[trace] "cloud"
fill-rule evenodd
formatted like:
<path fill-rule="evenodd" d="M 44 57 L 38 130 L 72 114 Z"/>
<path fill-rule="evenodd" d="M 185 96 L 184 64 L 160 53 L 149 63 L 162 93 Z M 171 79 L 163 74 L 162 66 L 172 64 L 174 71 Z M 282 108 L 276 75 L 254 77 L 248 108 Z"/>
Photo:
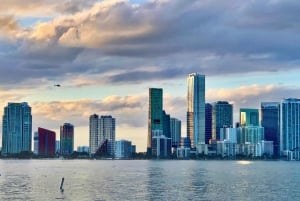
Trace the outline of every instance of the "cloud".
<path fill-rule="evenodd" d="M 190 1 L 188 4 L 179 0 L 167 1 L 149 1 L 138 5 L 125 1 L 90 1 L 85 3 L 81 1 L 64 1 L 60 3 L 56 1 L 46 0 L 22 2 L 24 1 L 4 1 L 0 8 L 4 11 L 4 6 L 9 8 L 1 22 L 6 22 L 2 29 L 7 33 L 13 32 L 17 36 L 14 43 L 6 43 L 0 50 L 0 82 L 6 83 L 19 82 L 24 83 L 29 80 L 43 78 L 51 80 L 54 76 L 64 79 L 74 79 L 81 80 L 78 85 L 92 85 L 101 79 L 101 84 L 132 84 L 150 81 L 175 79 L 196 71 L 211 76 L 239 74 L 257 72 L 278 72 L 299 69 L 300 49 L 298 45 L 299 19 L 297 9 L 300 3 L 293 1 L 224 1 Z M 18 24 L 19 17 L 26 18 L 31 7 L 33 16 L 39 16 L 38 12 L 52 13 L 47 21 L 36 21 L 29 26 L 20 28 Z M 82 75 L 92 78 L 96 80 L 85 81 Z M 18 11 L 13 17 L 11 11 Z M 14 73 L 19 71 L 20 77 Z M 9 70 L 7 66 L 14 66 Z M 157 69 L 149 72 L 153 67 Z"/>
<path fill-rule="evenodd" d="M 35 125 L 42 125 L 46 124 L 54 127 L 67 121 L 72 123 L 77 126 L 86 126 L 90 115 L 95 113 L 99 115 L 111 115 L 117 119 L 118 125 L 128 126 L 133 127 L 143 127 L 147 120 L 146 114 L 145 97 L 138 95 L 133 96 L 128 96 L 124 97 L 116 96 L 109 96 L 101 100 L 97 100 L 87 99 L 83 100 L 63 101 L 41 102 L 35 102 L 31 103 L 33 115 L 35 116 Z"/>

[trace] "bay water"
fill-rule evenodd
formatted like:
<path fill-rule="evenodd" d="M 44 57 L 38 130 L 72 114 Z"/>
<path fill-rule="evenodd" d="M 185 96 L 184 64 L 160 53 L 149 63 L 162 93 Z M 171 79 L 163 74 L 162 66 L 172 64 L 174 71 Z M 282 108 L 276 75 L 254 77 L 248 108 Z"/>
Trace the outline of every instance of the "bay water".
<path fill-rule="evenodd" d="M 90 201 L 157 200 L 169 200 L 196 200 L 211 201 L 226 200 L 248 201 L 255 200 L 259 201 L 300 200 L 300 162 L 294 161 L 209 161 L 187 160 L 0 160 L 0 200 L 52 201 L 53 200 Z M 64 178 L 63 191 L 59 190 L 62 178 Z"/>

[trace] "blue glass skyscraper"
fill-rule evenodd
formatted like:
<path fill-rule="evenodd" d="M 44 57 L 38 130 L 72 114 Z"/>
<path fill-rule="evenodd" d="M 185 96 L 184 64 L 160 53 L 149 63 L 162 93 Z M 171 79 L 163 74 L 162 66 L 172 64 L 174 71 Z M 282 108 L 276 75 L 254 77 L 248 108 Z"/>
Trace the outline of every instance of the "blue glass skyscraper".
<path fill-rule="evenodd" d="M 21 103 L 9 103 L 4 109 L 4 113 L 2 123 L 2 155 L 6 156 L 10 154 L 15 154 L 24 151 L 31 152 L 32 134 L 32 122 L 31 107 L 25 102 Z"/>
<path fill-rule="evenodd" d="M 191 142 L 191 149 L 195 149 L 198 144 L 201 143 L 205 143 L 205 75 L 201 75 L 197 73 L 191 73 L 193 74 L 189 74 L 187 81 L 188 88 L 187 89 L 187 137 L 190 138 Z"/>

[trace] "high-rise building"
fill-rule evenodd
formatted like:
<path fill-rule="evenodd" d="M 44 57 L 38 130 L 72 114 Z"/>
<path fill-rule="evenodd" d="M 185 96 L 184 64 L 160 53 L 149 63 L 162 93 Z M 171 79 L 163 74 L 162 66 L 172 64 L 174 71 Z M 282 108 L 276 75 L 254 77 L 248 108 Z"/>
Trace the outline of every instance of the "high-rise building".
<path fill-rule="evenodd" d="M 152 131 L 155 130 L 163 130 L 163 90 L 160 88 L 149 88 L 149 99 L 148 118 L 148 131 L 147 152 L 149 155 L 152 151 L 152 145 L 151 147 L 152 141 Z"/>
<path fill-rule="evenodd" d="M 25 102 L 21 103 L 9 103 L 4 109 L 4 113 L 2 123 L 2 156 L 6 156 L 10 154 L 15 154 L 24 151 L 31 152 L 32 134 L 32 122 L 31 107 Z"/>
<path fill-rule="evenodd" d="M 62 155 L 69 155 L 73 153 L 74 147 L 74 126 L 72 124 L 68 123 L 64 123 L 61 127 L 60 125 L 60 151 Z"/>
<path fill-rule="evenodd" d="M 281 130 L 282 134 L 282 138 L 281 142 L 282 144 L 281 148 L 282 154 L 288 156 L 289 152 L 291 152 L 293 156 L 292 155 L 292 159 L 300 160 L 300 99 L 290 98 L 289 99 L 285 99 L 282 103 L 281 107 L 282 109 Z"/>
<path fill-rule="evenodd" d="M 232 127 L 233 125 L 233 106 L 226 101 L 219 101 L 212 104 L 212 139 L 215 140 L 220 140 L 220 128 L 227 127 Z"/>
<path fill-rule="evenodd" d="M 205 106 L 205 144 L 209 144 L 210 139 L 212 139 L 212 105 L 210 103 L 206 103 Z"/>
<path fill-rule="evenodd" d="M 187 81 L 188 88 L 187 91 L 187 137 L 189 137 L 191 141 L 191 149 L 195 149 L 197 145 L 201 143 L 205 143 L 205 75 L 201 75 L 197 73 L 191 73 L 193 74 L 189 74 Z"/>
<path fill-rule="evenodd" d="M 264 127 L 265 140 L 268 141 L 273 141 L 273 145 L 274 151 L 273 149 L 273 154 L 278 157 L 280 156 L 280 103 L 276 102 L 262 102 L 261 105 L 261 123 L 262 127 Z"/>
<path fill-rule="evenodd" d="M 96 114 L 94 114 L 90 116 L 89 121 L 89 144 L 90 154 L 95 154 L 100 145 L 99 142 L 99 131 L 100 133 L 99 126 L 99 116 Z"/>
<path fill-rule="evenodd" d="M 258 109 L 242 108 L 240 110 L 240 126 L 259 126 L 259 113 Z"/>
<path fill-rule="evenodd" d="M 171 138 L 170 123 L 170 118 L 171 118 L 169 114 L 167 114 L 163 109 L 163 135 L 164 135 L 169 138 Z"/>
<path fill-rule="evenodd" d="M 102 145 L 107 139 L 107 154 L 111 156 L 112 157 L 114 157 L 115 151 L 115 118 L 111 118 L 113 117 L 109 115 L 107 116 L 101 116 L 99 120 L 99 145 Z"/>
<path fill-rule="evenodd" d="M 162 134 L 163 133 L 162 130 L 153 130 L 152 139 L 152 155 L 157 157 L 158 158 L 165 158 L 170 156 L 171 154 L 171 138 L 169 138 Z"/>
<path fill-rule="evenodd" d="M 181 138 L 181 121 L 175 118 L 171 118 L 170 121 L 170 127 L 171 135 L 172 147 L 176 147 L 175 148 L 179 147 Z"/>
<path fill-rule="evenodd" d="M 39 127 L 38 130 L 38 155 L 43 156 L 54 156 L 56 152 L 55 146 L 56 140 L 56 133 L 53 131 L 42 128 Z"/>

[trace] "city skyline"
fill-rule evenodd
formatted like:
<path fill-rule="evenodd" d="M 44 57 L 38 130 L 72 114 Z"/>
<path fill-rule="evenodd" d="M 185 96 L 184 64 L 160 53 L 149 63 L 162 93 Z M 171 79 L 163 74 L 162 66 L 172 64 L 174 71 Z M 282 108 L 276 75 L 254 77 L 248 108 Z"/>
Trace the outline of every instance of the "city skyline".
<path fill-rule="evenodd" d="M 238 108 L 260 108 L 260 102 L 280 102 L 285 98 L 293 97 L 298 98 L 300 90 L 299 69 L 298 23 L 300 2 L 279 0 L 280 1 L 192 1 L 187 4 L 180 0 L 134 1 L 111 0 L 101 1 L 94 0 L 88 1 L 40 1 L 2 0 L 0 7 L 0 106 L 1 110 L 9 102 L 28 102 L 32 109 L 33 121 L 33 130 L 42 127 L 52 130 L 59 134 L 59 126 L 65 122 L 71 122 L 75 127 L 75 147 L 89 144 L 89 116 L 95 113 L 102 115 L 113 115 L 117 120 L 116 139 L 127 139 L 137 146 L 137 151 L 145 151 L 147 144 L 147 130 L 148 88 L 164 88 L 164 109 L 182 122 L 182 136 L 186 136 L 186 77 L 189 73 L 196 72 L 206 75 L 206 102 L 227 101 L 234 106 L 234 122 L 238 121 Z"/>

